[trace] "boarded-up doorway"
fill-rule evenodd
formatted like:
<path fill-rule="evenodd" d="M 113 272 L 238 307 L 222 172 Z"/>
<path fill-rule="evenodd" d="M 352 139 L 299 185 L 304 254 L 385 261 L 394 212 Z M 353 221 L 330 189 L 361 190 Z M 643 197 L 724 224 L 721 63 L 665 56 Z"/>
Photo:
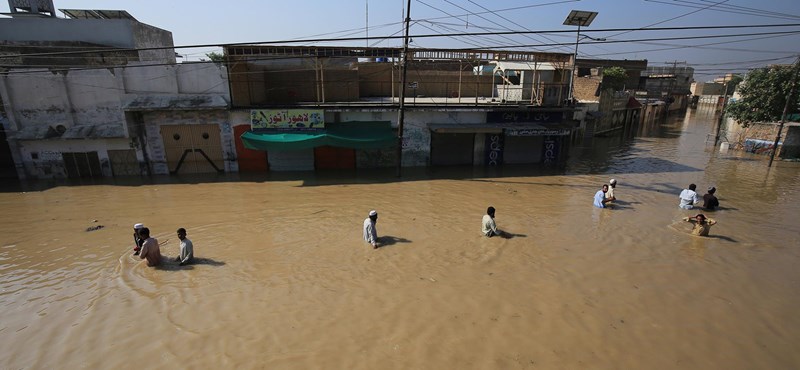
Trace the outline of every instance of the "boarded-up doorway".
<path fill-rule="evenodd" d="M 164 147 L 169 170 L 171 174 L 219 172 L 224 172 L 224 165 L 219 126 L 215 124 L 200 124 L 196 125 L 161 125 L 161 134 L 164 141 Z"/>
<path fill-rule="evenodd" d="M 112 172 L 114 176 L 135 176 L 140 175 L 140 171 L 138 159 L 137 159 L 135 150 L 131 149 L 126 150 L 108 150 L 109 161 L 111 164 Z"/>

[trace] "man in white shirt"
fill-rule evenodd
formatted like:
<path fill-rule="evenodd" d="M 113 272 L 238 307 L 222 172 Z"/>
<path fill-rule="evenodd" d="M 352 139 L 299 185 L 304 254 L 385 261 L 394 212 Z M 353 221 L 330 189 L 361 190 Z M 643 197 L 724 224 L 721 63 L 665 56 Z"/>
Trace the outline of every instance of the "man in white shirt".
<path fill-rule="evenodd" d="M 679 206 L 680 208 L 689 210 L 693 209 L 694 204 L 700 202 L 701 198 L 695 193 L 696 185 L 694 184 L 690 184 L 688 189 L 683 189 L 679 196 L 680 200 Z"/>
<path fill-rule="evenodd" d="M 177 235 L 180 240 L 180 248 L 179 255 L 176 260 L 182 266 L 191 263 L 193 259 L 193 245 L 191 241 L 186 236 L 186 230 L 183 228 L 179 228 L 177 231 Z"/>
<path fill-rule="evenodd" d="M 378 214 L 376 210 L 371 210 L 368 215 L 368 218 L 365 219 L 363 225 L 363 234 L 364 240 L 372 245 L 374 250 L 378 248 L 377 239 L 378 239 L 377 234 L 376 225 Z"/>
<path fill-rule="evenodd" d="M 496 235 L 500 235 L 501 232 L 498 230 L 496 224 L 494 220 L 495 215 L 495 211 L 496 211 L 494 207 L 490 206 L 487 210 L 487 214 L 484 215 L 482 219 L 482 233 L 484 236 L 491 237 Z"/>

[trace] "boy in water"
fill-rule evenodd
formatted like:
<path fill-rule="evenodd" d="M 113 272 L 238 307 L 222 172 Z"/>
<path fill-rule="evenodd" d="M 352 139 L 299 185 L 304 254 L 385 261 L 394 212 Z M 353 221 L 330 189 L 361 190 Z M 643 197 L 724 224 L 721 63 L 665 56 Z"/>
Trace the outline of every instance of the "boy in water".
<path fill-rule="evenodd" d="M 141 223 L 136 223 L 133 228 L 134 230 L 133 237 L 135 244 L 133 251 L 134 249 L 134 255 L 139 255 L 140 251 L 141 248 L 144 242 L 144 241 L 139 235 L 139 230 L 140 230 L 145 226 Z"/>
<path fill-rule="evenodd" d="M 193 246 L 192 241 L 186 238 L 186 232 L 185 228 L 179 228 L 177 231 L 177 235 L 180 241 L 180 246 L 179 255 L 175 260 L 182 266 L 191 263 L 193 259 Z"/>
<path fill-rule="evenodd" d="M 694 226 L 691 232 L 692 235 L 703 236 L 708 236 L 711 226 L 715 225 L 716 221 L 712 219 L 708 218 L 702 214 L 698 214 L 692 218 L 688 217 L 684 217 L 683 221 L 694 223 Z"/>

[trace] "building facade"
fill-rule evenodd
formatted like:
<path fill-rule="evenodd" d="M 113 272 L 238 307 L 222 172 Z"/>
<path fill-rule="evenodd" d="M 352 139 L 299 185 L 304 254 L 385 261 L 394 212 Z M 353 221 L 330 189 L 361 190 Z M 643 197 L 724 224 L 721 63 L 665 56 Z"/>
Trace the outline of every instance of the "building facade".
<path fill-rule="evenodd" d="M 388 167 L 397 165 L 397 145 L 401 145 L 402 166 L 474 165 L 479 166 L 525 163 L 558 163 L 575 126 L 565 113 L 573 111 L 565 105 L 571 59 L 570 54 L 434 49 L 409 50 L 402 143 L 397 140 L 401 70 L 399 66 L 400 48 L 386 48 L 248 46 L 237 45 L 224 48 L 231 82 L 232 123 L 240 171 L 266 171 Z"/>
<path fill-rule="evenodd" d="M 67 178 L 198 172 L 190 169 L 199 166 L 197 157 L 206 154 L 219 169 L 236 170 L 230 163 L 235 156 L 231 147 L 230 135 L 226 135 L 229 100 L 226 67 L 212 63 L 189 63 L 155 66 L 144 63 L 130 63 L 124 67 L 82 70 L 67 70 L 56 73 L 34 69 L 16 69 L 0 76 L 0 91 L 8 120 L 7 134 L 19 178 Z M 191 134 L 184 134 L 184 139 L 191 138 L 198 146 L 172 139 L 176 134 L 193 131 L 187 125 L 202 127 L 194 139 Z M 185 149 L 192 149 L 191 153 L 184 156 Z M 186 162 L 183 170 L 176 164 Z M 194 150 L 209 148 L 202 153 Z"/>

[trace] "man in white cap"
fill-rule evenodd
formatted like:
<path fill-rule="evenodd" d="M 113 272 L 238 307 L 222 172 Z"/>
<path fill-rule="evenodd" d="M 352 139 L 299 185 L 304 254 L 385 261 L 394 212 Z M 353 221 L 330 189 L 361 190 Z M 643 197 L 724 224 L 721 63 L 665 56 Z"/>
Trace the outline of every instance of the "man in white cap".
<path fill-rule="evenodd" d="M 605 195 L 606 199 L 616 200 L 614 193 L 614 190 L 617 183 L 617 179 L 611 179 L 609 182 L 609 188 Z"/>
<path fill-rule="evenodd" d="M 376 210 L 371 210 L 368 215 L 368 218 L 365 219 L 363 225 L 363 234 L 364 240 L 372 245 L 374 250 L 378 248 L 377 239 L 377 234 L 376 225 L 378 214 Z"/>
<path fill-rule="evenodd" d="M 135 244 L 134 249 L 134 255 L 138 255 L 144 242 L 144 241 L 139 235 L 139 230 L 141 230 L 145 226 L 141 223 L 136 223 L 133 228 L 134 232 L 133 236 Z"/>

